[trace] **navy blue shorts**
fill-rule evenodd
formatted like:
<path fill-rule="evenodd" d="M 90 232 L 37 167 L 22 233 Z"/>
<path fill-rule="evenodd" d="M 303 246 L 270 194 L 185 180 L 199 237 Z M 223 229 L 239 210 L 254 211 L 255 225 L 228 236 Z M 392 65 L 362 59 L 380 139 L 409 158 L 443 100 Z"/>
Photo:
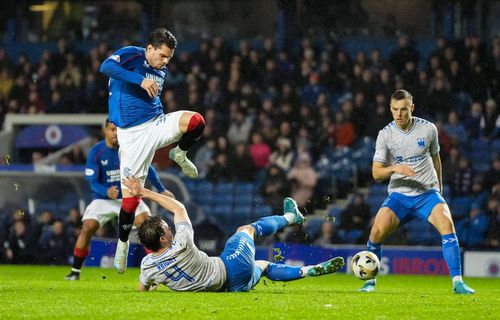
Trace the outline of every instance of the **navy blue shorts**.
<path fill-rule="evenodd" d="M 233 292 L 245 292 L 251 290 L 260 280 L 263 271 L 255 265 L 255 246 L 254 241 L 246 232 L 237 232 L 231 237 L 227 241 L 223 252 L 220 257 L 223 261 L 226 267 L 228 291 Z"/>
<path fill-rule="evenodd" d="M 390 208 L 400 220 L 401 226 L 417 217 L 427 221 L 429 216 L 436 205 L 440 203 L 446 203 L 446 202 L 439 192 L 435 190 L 431 190 L 419 195 L 413 196 L 407 196 L 400 193 L 392 192 L 386 199 L 381 206 Z"/>

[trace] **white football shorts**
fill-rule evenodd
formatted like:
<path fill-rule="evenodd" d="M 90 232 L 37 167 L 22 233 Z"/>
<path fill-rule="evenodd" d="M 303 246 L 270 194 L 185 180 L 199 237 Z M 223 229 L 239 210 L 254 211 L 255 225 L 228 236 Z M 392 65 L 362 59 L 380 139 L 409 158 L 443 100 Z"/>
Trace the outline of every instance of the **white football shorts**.
<path fill-rule="evenodd" d="M 161 148 L 179 141 L 182 135 L 179 129 L 179 123 L 181 115 L 184 111 L 178 111 L 165 114 L 163 114 L 157 118 L 136 126 L 128 128 L 117 128 L 117 134 L 119 145 L 120 170 L 121 178 L 132 176 L 136 178 L 144 185 L 151 162 L 157 149 Z M 122 190 L 127 188 L 122 182 L 121 186 Z"/>
<path fill-rule="evenodd" d="M 95 199 L 88 205 L 86 209 L 82 218 L 82 221 L 87 220 L 97 220 L 102 227 L 104 225 L 112 219 L 118 217 L 121 208 L 122 200 L 120 199 L 116 200 L 106 199 Z M 151 217 L 151 213 L 149 207 L 143 202 L 145 201 L 140 201 L 139 205 L 136 210 L 135 215 L 136 217 L 142 213 L 146 212 Z"/>

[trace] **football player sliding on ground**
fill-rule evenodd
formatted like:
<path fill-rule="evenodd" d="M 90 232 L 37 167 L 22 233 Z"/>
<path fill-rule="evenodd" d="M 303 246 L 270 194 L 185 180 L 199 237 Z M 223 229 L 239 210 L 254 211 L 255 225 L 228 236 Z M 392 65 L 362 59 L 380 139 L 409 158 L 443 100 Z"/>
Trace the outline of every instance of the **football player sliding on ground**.
<path fill-rule="evenodd" d="M 288 281 L 301 279 L 310 276 L 318 276 L 334 273 L 345 265 L 343 258 L 337 257 L 322 263 L 303 267 L 272 263 L 264 260 L 255 260 L 255 248 L 254 241 L 256 237 L 268 236 L 292 224 L 303 224 L 304 218 L 293 199 L 289 198 L 284 198 L 284 215 L 280 216 L 276 215 L 264 217 L 253 223 L 239 227 L 234 235 L 229 238 L 221 255 L 217 257 L 210 257 L 196 247 L 193 240 L 194 234 L 190 219 L 184 205 L 176 200 L 144 188 L 138 180 L 132 177 L 122 180 L 134 197 L 142 197 L 155 201 L 161 206 L 174 214 L 174 221 L 176 233 L 174 237 L 167 223 L 158 216 L 146 218 L 140 227 L 138 232 L 141 243 L 152 252 L 143 258 L 141 265 L 140 280 L 140 290 L 144 291 L 154 289 L 161 283 L 176 291 L 217 291 L 246 292 L 253 288 L 259 281 L 262 275 L 274 281 Z"/>

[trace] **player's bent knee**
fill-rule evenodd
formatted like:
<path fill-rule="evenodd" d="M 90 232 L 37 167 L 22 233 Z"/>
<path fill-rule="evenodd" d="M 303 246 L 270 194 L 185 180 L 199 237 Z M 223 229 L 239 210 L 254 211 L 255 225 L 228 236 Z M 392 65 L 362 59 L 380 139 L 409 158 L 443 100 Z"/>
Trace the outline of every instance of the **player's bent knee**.
<path fill-rule="evenodd" d="M 253 238 L 255 233 L 255 230 L 253 226 L 249 225 L 243 225 L 245 226 L 240 226 L 237 230 L 237 232 L 244 232 L 246 233 Z"/>

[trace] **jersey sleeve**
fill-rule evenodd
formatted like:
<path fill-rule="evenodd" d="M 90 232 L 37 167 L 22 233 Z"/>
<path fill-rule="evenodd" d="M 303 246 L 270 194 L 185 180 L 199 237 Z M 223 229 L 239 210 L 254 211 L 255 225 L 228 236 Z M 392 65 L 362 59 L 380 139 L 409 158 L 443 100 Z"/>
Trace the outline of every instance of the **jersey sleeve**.
<path fill-rule="evenodd" d="M 160 193 L 166 190 L 166 189 L 162 182 L 161 181 L 159 176 L 155 168 L 151 165 L 149 168 L 147 178 Z"/>
<path fill-rule="evenodd" d="M 101 72 L 111 78 L 135 84 L 139 85 L 143 82 L 144 77 L 138 73 L 128 70 L 131 66 L 132 61 L 142 56 L 143 54 L 140 48 L 134 47 L 125 47 L 115 52 L 109 57 L 102 62 L 100 69 Z"/>
<path fill-rule="evenodd" d="M 380 131 L 377 137 L 375 151 L 373 159 L 373 162 L 381 162 L 385 164 L 389 164 L 389 151 L 387 147 L 386 139 L 385 134 L 381 131 Z"/>
<path fill-rule="evenodd" d="M 99 195 L 104 198 L 107 198 L 107 187 L 99 182 L 99 165 L 98 160 L 96 156 L 96 150 L 92 148 L 88 155 L 85 170 L 85 174 L 86 178 L 89 182 L 91 188 L 93 192 Z"/>
<path fill-rule="evenodd" d="M 180 222 L 175 225 L 176 235 L 175 233 L 174 240 L 178 246 L 183 247 L 189 247 L 194 246 L 194 233 L 192 225 L 186 222 Z"/>
<path fill-rule="evenodd" d="M 435 155 L 439 154 L 440 149 L 438 136 L 438 132 L 436 126 L 433 124 L 431 124 L 430 140 L 429 147 L 429 151 L 431 156 L 435 156 Z"/>

